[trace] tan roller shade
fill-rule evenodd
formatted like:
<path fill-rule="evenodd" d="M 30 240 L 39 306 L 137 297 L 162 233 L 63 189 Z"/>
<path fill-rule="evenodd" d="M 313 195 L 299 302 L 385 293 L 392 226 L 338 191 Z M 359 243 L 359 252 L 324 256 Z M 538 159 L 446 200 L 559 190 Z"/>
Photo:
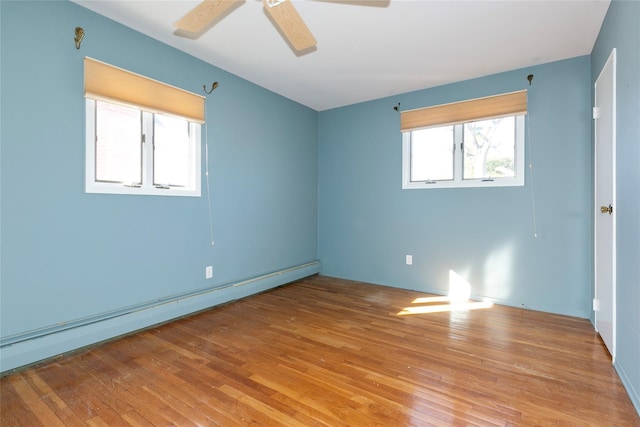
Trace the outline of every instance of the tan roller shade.
<path fill-rule="evenodd" d="M 458 123 L 503 116 L 527 114 L 527 90 L 516 92 L 435 106 L 401 112 L 401 131 L 404 132 L 425 127 Z"/>
<path fill-rule="evenodd" d="M 179 116 L 194 122 L 205 123 L 204 110 L 205 97 L 163 83 L 122 69 L 85 56 L 84 62 L 85 81 L 85 97 L 93 98 L 133 105 L 145 110 Z"/>

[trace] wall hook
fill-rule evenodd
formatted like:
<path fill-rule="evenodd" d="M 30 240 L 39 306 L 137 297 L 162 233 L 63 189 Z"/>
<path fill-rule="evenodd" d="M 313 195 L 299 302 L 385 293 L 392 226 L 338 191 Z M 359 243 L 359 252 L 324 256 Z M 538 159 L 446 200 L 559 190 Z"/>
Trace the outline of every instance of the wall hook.
<path fill-rule="evenodd" d="M 400 103 L 397 104 L 397 105 L 392 108 L 396 111 L 399 111 Z"/>
<path fill-rule="evenodd" d="M 534 76 L 533 74 L 529 74 L 527 77 L 528 82 L 529 80 L 529 85 L 531 85 L 533 80 Z"/>
<path fill-rule="evenodd" d="M 214 82 L 213 82 L 210 90 L 207 90 L 207 89 L 206 85 L 203 85 L 203 87 L 204 91 L 208 94 L 211 94 L 218 86 L 218 82 L 216 81 Z"/>
<path fill-rule="evenodd" d="M 80 49 L 80 46 L 85 34 L 84 29 L 81 27 L 76 27 L 75 30 L 75 36 L 74 38 L 76 49 Z"/>

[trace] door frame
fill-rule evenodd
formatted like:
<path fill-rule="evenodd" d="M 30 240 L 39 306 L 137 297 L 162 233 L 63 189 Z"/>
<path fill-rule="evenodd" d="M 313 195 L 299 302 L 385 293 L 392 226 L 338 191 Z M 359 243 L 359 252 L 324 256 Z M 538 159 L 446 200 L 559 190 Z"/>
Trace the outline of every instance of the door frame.
<path fill-rule="evenodd" d="M 611 242 L 611 260 L 612 266 L 611 277 L 612 305 L 611 309 L 612 317 L 612 347 L 610 350 L 613 364 L 615 362 L 616 352 L 616 299 L 617 295 L 616 270 L 616 236 L 617 232 L 616 223 L 616 186 L 616 80 L 617 58 L 616 48 L 613 48 L 607 60 L 603 66 L 594 84 L 594 118 L 596 118 L 596 114 L 595 110 L 598 106 L 596 86 L 608 66 L 612 66 L 612 110 L 611 149 L 611 165 L 612 183 L 611 205 L 614 209 L 611 213 L 611 218 L 612 222 L 611 227 L 612 231 Z M 594 122 L 594 205 L 596 218 L 594 218 L 594 246 L 593 250 L 594 262 L 594 326 L 596 331 L 598 331 L 598 314 L 600 302 L 598 290 L 598 261 L 597 216 L 602 214 L 600 211 L 601 202 L 597 199 L 598 195 L 597 184 L 598 175 L 597 134 L 596 129 L 597 121 Z"/>

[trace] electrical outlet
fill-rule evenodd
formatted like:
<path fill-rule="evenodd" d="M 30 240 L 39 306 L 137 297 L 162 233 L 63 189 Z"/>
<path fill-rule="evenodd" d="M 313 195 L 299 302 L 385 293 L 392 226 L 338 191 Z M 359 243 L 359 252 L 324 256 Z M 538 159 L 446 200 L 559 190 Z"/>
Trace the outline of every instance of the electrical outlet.
<path fill-rule="evenodd" d="M 211 266 L 207 266 L 205 270 L 205 278 L 207 279 L 211 279 L 213 276 L 213 267 Z"/>
<path fill-rule="evenodd" d="M 413 263 L 412 255 L 406 255 L 406 265 L 412 265 Z"/>

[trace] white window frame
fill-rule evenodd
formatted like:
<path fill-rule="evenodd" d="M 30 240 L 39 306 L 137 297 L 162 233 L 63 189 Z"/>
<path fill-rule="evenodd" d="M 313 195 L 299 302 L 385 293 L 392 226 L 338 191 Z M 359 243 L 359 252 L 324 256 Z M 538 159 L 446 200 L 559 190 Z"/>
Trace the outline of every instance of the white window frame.
<path fill-rule="evenodd" d="M 516 131 L 515 136 L 515 177 L 472 179 L 463 179 L 463 158 L 464 154 L 461 137 L 462 133 L 461 128 L 465 123 L 454 124 L 454 150 L 453 155 L 454 175 L 453 180 L 411 181 L 411 130 L 402 132 L 402 189 L 431 189 L 454 188 L 498 187 L 517 186 L 525 186 L 525 115 L 514 115 Z"/>
<path fill-rule="evenodd" d="M 86 138 L 85 193 L 93 193 L 135 195 L 178 196 L 201 197 L 201 124 L 189 121 L 191 146 L 195 153 L 193 164 L 190 167 L 190 184 L 186 187 L 153 185 L 153 142 L 149 141 L 143 143 L 142 163 L 142 184 L 133 186 L 122 183 L 101 182 L 95 180 L 96 148 L 96 99 L 86 98 Z M 153 112 L 142 109 L 138 107 L 133 107 L 139 109 L 148 120 L 143 120 L 143 132 L 149 136 L 153 130 Z"/>

